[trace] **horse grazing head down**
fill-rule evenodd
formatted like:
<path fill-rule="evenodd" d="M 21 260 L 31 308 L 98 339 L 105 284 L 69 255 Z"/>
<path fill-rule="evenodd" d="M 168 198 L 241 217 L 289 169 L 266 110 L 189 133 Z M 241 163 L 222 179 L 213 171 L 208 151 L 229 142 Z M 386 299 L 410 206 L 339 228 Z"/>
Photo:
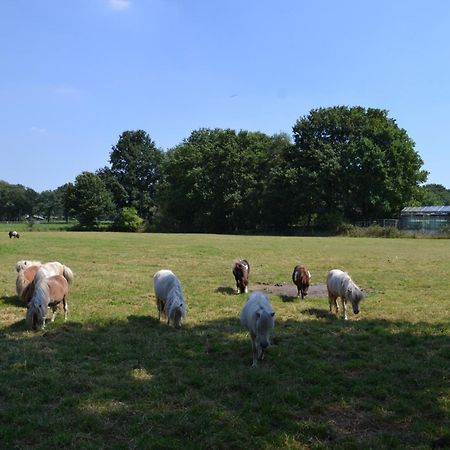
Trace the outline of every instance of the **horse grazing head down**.
<path fill-rule="evenodd" d="M 311 274 L 304 265 L 297 265 L 294 269 L 292 276 L 292 280 L 297 287 L 297 297 L 301 296 L 302 300 L 308 294 L 308 290 L 310 285 Z"/>
<path fill-rule="evenodd" d="M 185 318 L 186 314 L 184 296 L 180 282 L 176 276 L 171 270 L 164 269 L 155 273 L 153 278 L 154 282 L 154 289 L 158 313 L 158 318 L 160 321 L 161 315 L 167 317 L 167 324 L 172 323 L 175 329 L 181 329 L 181 320 Z"/>
<path fill-rule="evenodd" d="M 235 261 L 234 266 L 233 264 L 232 272 L 235 278 L 236 284 L 236 293 L 238 294 L 243 292 L 247 293 L 248 291 L 249 277 L 250 267 L 248 262 L 245 258 L 241 260 Z"/>
<path fill-rule="evenodd" d="M 20 234 L 16 231 L 9 231 L 9 238 L 20 238 Z"/>
<path fill-rule="evenodd" d="M 56 316 L 57 306 L 61 303 L 63 304 L 64 312 L 64 320 L 67 320 L 67 302 L 69 285 L 66 279 L 61 275 L 56 275 L 40 279 L 36 284 L 33 293 L 33 295 L 28 305 L 26 320 L 29 325 L 33 330 L 44 329 L 47 316 L 47 311 L 50 306 L 53 312 L 51 320 L 53 322 Z"/>
<path fill-rule="evenodd" d="M 253 360 L 252 367 L 257 367 L 258 361 L 263 359 L 265 350 L 269 345 L 270 334 L 274 327 L 274 319 L 275 313 L 266 295 L 262 292 L 253 292 L 249 297 L 241 312 L 240 317 L 241 324 L 249 330 L 252 343 Z"/>
<path fill-rule="evenodd" d="M 359 314 L 360 310 L 360 301 L 364 298 L 364 294 L 360 288 L 354 283 L 349 274 L 338 269 L 333 269 L 328 272 L 327 279 L 327 287 L 329 302 L 330 312 L 332 312 L 332 306 L 334 305 L 337 314 L 339 310 L 337 299 L 340 296 L 343 310 L 343 316 L 344 320 L 347 320 L 347 316 L 346 307 L 347 301 L 351 302 L 354 314 Z"/>

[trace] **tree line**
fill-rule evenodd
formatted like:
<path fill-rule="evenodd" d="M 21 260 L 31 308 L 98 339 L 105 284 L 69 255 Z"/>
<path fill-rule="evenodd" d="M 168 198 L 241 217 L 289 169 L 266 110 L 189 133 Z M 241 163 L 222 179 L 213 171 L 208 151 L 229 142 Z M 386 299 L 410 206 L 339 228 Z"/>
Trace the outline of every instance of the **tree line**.
<path fill-rule="evenodd" d="M 292 137 L 283 133 L 270 136 L 260 132 L 226 129 L 198 129 L 174 148 L 163 152 L 144 130 L 124 131 L 110 152 L 109 165 L 92 172 L 82 172 L 76 179 L 52 191 L 36 192 L 21 185 L 12 185 L 0 180 L 0 220 L 20 219 L 38 214 L 49 220 L 53 217 L 76 218 L 82 228 L 93 229 L 103 219 L 112 220 L 114 230 L 135 230 L 145 225 L 149 230 L 195 232 L 285 231 L 301 227 L 334 228 L 345 222 L 396 217 L 404 206 L 427 204 L 450 204 L 450 191 L 441 185 L 425 184 L 428 173 L 422 169 L 423 162 L 407 132 L 398 126 L 385 110 L 370 108 L 337 106 L 310 110 L 308 115 L 299 118 L 292 128 Z"/>

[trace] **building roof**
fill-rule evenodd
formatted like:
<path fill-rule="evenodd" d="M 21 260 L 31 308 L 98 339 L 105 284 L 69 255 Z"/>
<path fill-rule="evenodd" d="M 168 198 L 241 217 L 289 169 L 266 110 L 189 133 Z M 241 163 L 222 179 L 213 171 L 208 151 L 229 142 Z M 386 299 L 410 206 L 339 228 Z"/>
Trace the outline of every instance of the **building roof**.
<path fill-rule="evenodd" d="M 417 213 L 421 214 L 425 213 L 432 214 L 450 214 L 450 206 L 424 206 L 420 207 L 406 207 L 401 210 L 401 213 Z"/>

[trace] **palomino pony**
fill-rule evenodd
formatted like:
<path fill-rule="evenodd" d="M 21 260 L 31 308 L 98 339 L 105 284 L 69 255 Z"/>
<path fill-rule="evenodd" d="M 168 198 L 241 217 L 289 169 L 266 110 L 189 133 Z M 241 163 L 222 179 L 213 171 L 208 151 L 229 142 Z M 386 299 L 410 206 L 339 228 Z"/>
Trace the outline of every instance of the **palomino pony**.
<path fill-rule="evenodd" d="M 336 309 L 336 315 L 339 310 L 337 299 L 339 296 L 341 299 L 343 310 L 343 319 L 347 320 L 346 304 L 348 299 L 351 302 L 354 314 L 358 314 L 360 311 L 360 302 L 364 297 L 364 295 L 360 288 L 356 285 L 348 274 L 338 269 L 333 269 L 328 272 L 327 279 L 327 287 L 329 300 L 330 312 L 332 312 L 332 305 L 334 305 Z"/>
<path fill-rule="evenodd" d="M 235 278 L 236 284 L 236 295 L 243 292 L 247 293 L 248 291 L 249 277 L 250 267 L 248 262 L 245 258 L 241 260 L 235 261 L 232 270 L 232 272 Z"/>
<path fill-rule="evenodd" d="M 297 297 L 301 296 L 302 300 L 308 293 L 309 286 L 310 284 L 311 274 L 304 265 L 297 265 L 294 269 L 292 276 L 292 280 L 297 287 Z"/>
<path fill-rule="evenodd" d="M 258 360 L 262 360 L 264 357 L 264 351 L 269 345 L 269 339 L 270 333 L 274 327 L 274 312 L 272 306 L 267 297 L 263 292 L 253 292 L 249 297 L 242 310 L 240 316 L 241 324 L 249 330 L 252 343 L 252 348 L 253 360 L 252 367 L 257 367 Z"/>
<path fill-rule="evenodd" d="M 167 322 L 168 326 L 172 322 L 175 328 L 177 329 L 181 328 L 181 319 L 186 317 L 185 302 L 180 282 L 176 276 L 172 271 L 163 269 L 154 274 L 154 289 L 158 311 L 158 318 L 160 321 L 161 314 L 167 318 Z"/>
<path fill-rule="evenodd" d="M 9 237 L 10 239 L 14 237 L 15 238 L 20 238 L 20 234 L 16 231 L 9 231 Z"/>
<path fill-rule="evenodd" d="M 64 311 L 64 320 L 67 321 L 67 315 L 68 307 L 67 305 L 69 285 L 66 279 L 61 274 L 40 279 L 35 285 L 33 295 L 28 305 L 28 309 L 26 319 L 30 327 L 34 330 L 40 328 L 44 329 L 46 320 L 48 307 L 51 307 L 53 312 L 51 320 L 53 322 L 55 318 L 58 304 L 62 303 Z"/>

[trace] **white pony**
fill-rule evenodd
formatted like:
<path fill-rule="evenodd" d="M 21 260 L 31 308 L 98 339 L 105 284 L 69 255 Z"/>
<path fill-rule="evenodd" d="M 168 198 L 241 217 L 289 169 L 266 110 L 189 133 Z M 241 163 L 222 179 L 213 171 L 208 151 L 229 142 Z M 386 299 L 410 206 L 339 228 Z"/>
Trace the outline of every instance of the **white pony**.
<path fill-rule="evenodd" d="M 334 305 L 336 309 L 336 315 L 339 310 L 337 299 L 339 296 L 341 299 L 343 310 L 343 316 L 344 320 L 347 320 L 346 305 L 348 299 L 351 302 L 354 314 L 358 314 L 360 311 L 360 302 L 364 297 L 364 295 L 360 288 L 356 285 L 348 274 L 338 269 L 333 269 L 328 272 L 327 279 L 327 286 L 330 310 L 332 313 L 332 305 Z"/>
<path fill-rule="evenodd" d="M 171 321 L 176 329 L 181 328 L 181 319 L 186 317 L 185 302 L 180 282 L 176 276 L 172 271 L 163 269 L 154 274 L 154 289 L 158 311 L 158 318 L 160 321 L 161 314 L 167 317 L 167 323 L 170 325 Z"/>
<path fill-rule="evenodd" d="M 249 330 L 252 343 L 253 362 L 252 367 L 257 367 L 258 360 L 262 360 L 264 357 L 264 351 L 269 345 L 269 339 L 270 333 L 274 327 L 274 312 L 272 306 L 267 297 L 263 292 L 253 292 L 249 297 L 242 310 L 240 316 L 241 324 Z"/>
<path fill-rule="evenodd" d="M 28 325 L 34 330 L 40 328 L 44 329 L 46 320 L 48 307 L 52 308 L 53 312 L 51 320 L 53 322 L 55 318 L 58 304 L 62 302 L 64 310 L 64 320 L 67 321 L 67 303 L 69 286 L 66 278 L 61 275 L 52 276 L 40 279 L 35 285 L 32 298 L 29 303 L 26 318 Z"/>

